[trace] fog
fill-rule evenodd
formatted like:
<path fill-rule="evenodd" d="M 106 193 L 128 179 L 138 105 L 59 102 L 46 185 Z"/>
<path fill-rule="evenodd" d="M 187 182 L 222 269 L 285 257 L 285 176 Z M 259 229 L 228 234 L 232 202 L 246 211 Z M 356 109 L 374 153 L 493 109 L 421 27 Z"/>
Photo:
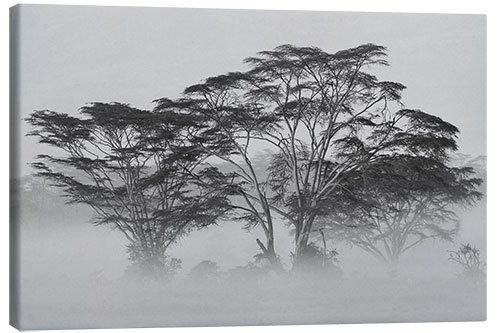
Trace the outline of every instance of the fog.
<path fill-rule="evenodd" d="M 290 255 L 293 243 L 285 225 L 277 229 L 277 250 L 287 270 L 281 274 L 270 272 L 259 264 L 247 266 L 259 249 L 254 239 L 260 236 L 258 230 L 244 231 L 238 223 L 229 221 L 191 233 L 170 249 L 168 255 L 182 259 L 182 267 L 172 279 L 163 281 L 135 280 L 126 277 L 125 272 L 128 263 L 125 248 L 126 242 L 119 233 L 104 226 L 91 225 L 92 213 L 83 207 L 71 207 L 77 217 L 70 220 L 41 218 L 33 219 L 37 212 L 20 211 L 19 255 L 19 307 L 18 319 L 21 329 L 28 329 L 197 326 L 383 322 L 456 321 L 484 320 L 486 315 L 486 284 L 459 279 L 460 268 L 448 260 L 448 251 L 456 249 L 461 242 L 470 242 L 481 249 L 481 257 L 485 260 L 485 204 L 484 199 L 478 206 L 460 214 L 463 221 L 461 232 L 454 243 L 428 241 L 402 256 L 399 277 L 389 278 L 386 267 L 365 252 L 341 243 L 329 243 L 328 247 L 335 247 L 339 253 L 338 272 L 309 271 L 302 274 L 290 273 Z M 193 275 L 192 269 L 202 261 L 210 261 L 216 264 L 216 272 Z"/>
<path fill-rule="evenodd" d="M 457 281 L 435 280 L 409 281 L 378 279 L 351 279 L 336 281 L 316 278 L 299 279 L 285 278 L 266 280 L 209 281 L 195 282 L 179 280 L 161 284 L 135 284 L 124 281 L 79 281 L 73 280 L 25 281 L 21 295 L 23 311 L 20 315 L 21 329 L 95 328 L 248 325 L 293 324 L 312 324 L 388 322 L 455 321 L 485 320 L 485 290 L 483 286 Z"/>

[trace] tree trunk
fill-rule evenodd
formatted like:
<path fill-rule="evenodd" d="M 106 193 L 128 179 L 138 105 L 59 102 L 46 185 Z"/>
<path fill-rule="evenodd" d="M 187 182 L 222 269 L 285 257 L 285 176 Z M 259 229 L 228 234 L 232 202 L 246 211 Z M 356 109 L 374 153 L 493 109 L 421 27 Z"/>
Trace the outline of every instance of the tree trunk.
<path fill-rule="evenodd" d="M 281 272 L 283 271 L 283 267 L 278 257 L 275 252 L 274 247 L 274 243 L 272 239 L 268 239 L 267 242 L 267 246 L 265 246 L 259 239 L 255 239 L 259 247 L 270 264 L 273 270 L 277 272 Z"/>
<path fill-rule="evenodd" d="M 140 242 L 129 244 L 128 248 L 129 260 L 131 263 L 127 269 L 126 274 L 134 278 L 153 280 L 162 279 L 168 277 L 169 271 L 166 260 L 165 250 L 164 246 L 149 246 Z"/>
<path fill-rule="evenodd" d="M 307 256 L 308 238 L 309 240 L 308 234 L 300 234 L 296 242 L 296 244 L 294 256 L 293 268 L 296 269 L 300 268 L 304 264 L 305 264 L 307 260 Z"/>
<path fill-rule="evenodd" d="M 302 227 L 296 229 L 296 233 L 295 240 L 296 241 L 294 257 L 294 267 L 298 266 L 302 266 L 302 263 L 307 260 L 307 253 L 309 242 L 309 238 L 314 220 L 316 215 L 310 215 L 305 218 L 302 218 L 302 223 L 298 223 L 297 225 Z"/>
<path fill-rule="evenodd" d="M 394 279 L 398 277 L 399 273 L 399 256 L 397 255 L 395 255 L 389 260 L 388 265 L 388 274 L 391 279 Z"/>

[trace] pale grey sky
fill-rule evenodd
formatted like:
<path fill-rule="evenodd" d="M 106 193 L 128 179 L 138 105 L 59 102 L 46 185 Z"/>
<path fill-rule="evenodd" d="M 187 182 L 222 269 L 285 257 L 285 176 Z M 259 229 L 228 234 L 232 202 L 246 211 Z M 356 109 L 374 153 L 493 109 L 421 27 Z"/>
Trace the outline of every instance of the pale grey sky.
<path fill-rule="evenodd" d="M 317 46 L 327 51 L 332 52 L 370 42 L 387 46 L 392 66 L 376 72 L 381 79 L 403 82 L 408 88 L 403 94 L 406 107 L 418 108 L 441 117 L 457 125 L 461 131 L 460 144 L 462 152 L 475 155 L 486 154 L 486 15 L 396 14 L 364 13 L 177 9 L 160 8 L 22 5 L 19 28 L 20 72 L 20 121 L 34 110 L 45 109 L 75 114 L 78 108 L 89 102 L 99 101 L 103 102 L 118 101 L 144 108 L 152 108 L 152 100 L 161 97 L 178 97 L 182 89 L 209 76 L 237 70 L 244 70 L 243 59 L 256 53 L 285 43 Z M 21 174 L 29 173 L 32 157 L 45 149 L 32 138 L 22 138 L 20 149 Z M 30 128 L 23 122 L 20 127 L 23 136 Z"/>

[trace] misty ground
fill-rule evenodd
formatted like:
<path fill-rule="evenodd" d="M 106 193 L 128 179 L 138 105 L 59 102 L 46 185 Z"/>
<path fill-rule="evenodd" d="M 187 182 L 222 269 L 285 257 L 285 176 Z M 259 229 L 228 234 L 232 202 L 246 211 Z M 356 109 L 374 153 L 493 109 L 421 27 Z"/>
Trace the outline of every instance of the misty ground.
<path fill-rule="evenodd" d="M 486 285 L 458 279 L 456 267 L 448 261 L 446 249 L 453 248 L 453 244 L 429 244 L 408 255 L 402 263 L 400 277 L 389 279 L 385 267 L 366 254 L 344 247 L 340 248 L 339 265 L 343 272 L 342 277 L 317 274 L 296 277 L 289 274 L 278 276 L 271 274 L 241 274 L 231 277 L 223 276 L 210 280 L 204 279 L 192 280 L 188 272 L 204 258 L 218 262 L 221 272 L 227 272 L 236 266 L 244 266 L 255 248 L 254 239 L 255 235 L 241 232 L 238 225 L 213 228 L 194 233 L 171 252 L 183 259 L 183 269 L 169 282 L 133 281 L 125 278 L 123 273 L 127 263 L 123 242 L 116 232 L 77 222 L 73 228 L 55 227 L 46 230 L 45 226 L 28 228 L 22 233 L 18 319 L 21 329 L 110 328 L 139 327 L 256 325 L 447 321 L 467 321 L 484 320 L 486 316 Z M 224 236 L 236 234 L 241 236 L 233 239 Z M 222 260 L 225 251 L 226 261 Z"/>
<path fill-rule="evenodd" d="M 115 230 L 90 224 L 91 212 L 77 207 L 55 208 L 60 213 L 40 214 L 40 208 L 24 209 L 19 217 L 20 225 L 18 244 L 18 293 L 14 294 L 13 301 L 17 300 L 19 329 L 96 328 L 292 324 L 372 323 L 381 322 L 464 321 L 484 320 L 486 316 L 486 284 L 461 280 L 458 276 L 459 268 L 448 260 L 448 251 L 456 249 L 461 242 L 470 242 L 481 248 L 481 258 L 486 262 L 486 207 L 484 203 L 462 214 L 462 230 L 454 243 L 429 241 L 407 253 L 401 261 L 399 278 L 388 279 L 386 268 L 366 253 L 338 243 L 328 245 L 337 248 L 342 277 L 309 274 L 303 277 L 243 274 L 238 277 L 194 281 L 188 278 L 190 271 L 203 260 L 214 261 L 222 273 L 248 264 L 259 251 L 254 239 L 261 236 L 258 230 L 244 232 L 239 223 L 227 223 L 194 232 L 172 247 L 169 254 L 182 260 L 182 268 L 171 282 L 139 282 L 123 279 L 124 271 L 128 264 L 123 237 Z M 277 226 L 277 250 L 289 270 L 288 255 L 293 248 L 293 243 L 285 227 Z"/>
<path fill-rule="evenodd" d="M 162 284 L 137 284 L 121 280 L 82 281 L 70 280 L 32 280 L 23 282 L 20 320 L 22 329 L 108 328 L 119 327 L 199 326 L 356 323 L 443 321 L 467 321 L 484 320 L 486 312 L 486 295 L 484 286 L 455 279 L 449 280 L 427 280 L 353 279 L 338 281 L 315 278 L 298 279 L 288 278 L 263 280 L 197 282 L 179 281 Z"/>

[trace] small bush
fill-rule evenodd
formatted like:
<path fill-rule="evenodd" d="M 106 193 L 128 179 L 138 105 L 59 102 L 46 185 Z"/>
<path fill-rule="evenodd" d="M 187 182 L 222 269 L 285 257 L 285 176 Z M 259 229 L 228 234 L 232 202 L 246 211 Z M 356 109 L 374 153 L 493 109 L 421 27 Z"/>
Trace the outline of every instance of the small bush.
<path fill-rule="evenodd" d="M 195 280 L 214 280 L 220 277 L 219 267 L 214 261 L 204 260 L 195 266 L 194 266 L 188 275 L 188 278 Z"/>
<path fill-rule="evenodd" d="M 482 262 L 480 258 L 480 253 L 479 249 L 467 243 L 460 246 L 458 250 L 454 251 L 449 251 L 449 260 L 461 266 L 462 270 L 459 275 L 464 278 L 473 280 L 477 282 L 483 280 L 485 277 L 485 263 Z"/>
<path fill-rule="evenodd" d="M 258 261 L 248 263 L 244 266 L 238 266 L 227 271 L 225 275 L 228 280 L 233 281 L 255 281 L 253 282 L 261 281 L 265 279 L 273 272 L 273 268 L 268 264 L 264 263 L 260 260 L 256 260 Z"/>
<path fill-rule="evenodd" d="M 338 253 L 336 249 L 324 251 L 324 249 L 320 249 L 317 245 L 310 243 L 307 247 L 306 251 L 302 254 L 300 261 L 295 263 L 294 266 L 295 271 L 301 274 L 317 274 L 335 279 L 339 279 L 342 277 L 343 273 L 342 269 L 338 266 L 339 261 L 337 257 Z M 291 259 L 295 261 L 294 257 Z"/>
<path fill-rule="evenodd" d="M 125 272 L 125 277 L 134 280 L 139 280 L 145 282 L 155 282 L 171 280 L 182 266 L 182 262 L 181 259 L 167 256 L 144 256 L 135 258 L 130 255 L 129 256 L 131 263 L 127 268 Z"/>

